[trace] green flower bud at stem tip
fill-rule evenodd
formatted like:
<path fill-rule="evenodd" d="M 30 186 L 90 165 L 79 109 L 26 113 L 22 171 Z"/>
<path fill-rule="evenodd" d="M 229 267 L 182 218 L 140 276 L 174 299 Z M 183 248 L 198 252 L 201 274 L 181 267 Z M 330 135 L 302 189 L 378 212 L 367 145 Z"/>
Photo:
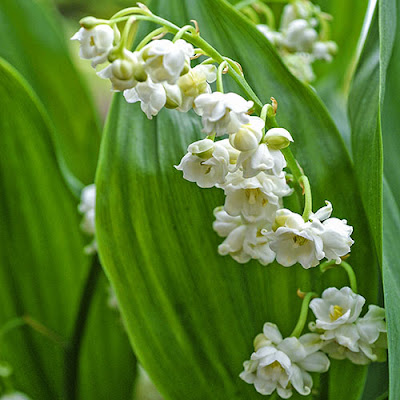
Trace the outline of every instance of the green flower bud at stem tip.
<path fill-rule="evenodd" d="M 265 135 L 263 142 L 267 143 L 268 147 L 274 150 L 280 150 L 285 148 L 289 146 L 292 141 L 293 143 L 293 138 L 287 130 L 283 128 L 273 128 L 268 130 L 268 131 Z"/>
<path fill-rule="evenodd" d="M 84 17 L 84 18 L 80 20 L 80 25 L 84 28 L 89 30 L 90 29 L 94 28 L 94 27 L 103 23 L 104 23 L 104 20 L 100 20 L 92 16 L 87 16 L 89 17 Z M 108 22 L 107 20 L 106 22 Z"/>

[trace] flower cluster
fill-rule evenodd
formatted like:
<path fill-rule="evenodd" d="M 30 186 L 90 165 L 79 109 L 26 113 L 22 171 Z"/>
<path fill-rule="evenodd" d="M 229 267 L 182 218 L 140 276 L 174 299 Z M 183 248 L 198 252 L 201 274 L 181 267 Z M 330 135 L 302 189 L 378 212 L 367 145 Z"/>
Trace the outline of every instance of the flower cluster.
<path fill-rule="evenodd" d="M 310 330 L 320 333 L 320 338 L 325 342 L 322 350 L 335 359 L 350 359 L 353 363 L 363 365 L 375 361 L 386 361 L 387 335 L 387 331 L 385 319 L 385 310 L 375 305 L 369 305 L 368 310 L 364 317 L 359 317 L 366 299 L 360 295 L 356 294 L 348 287 L 344 287 L 339 290 L 333 287 L 325 290 L 322 294 L 321 298 L 313 299 L 309 305 L 316 318 L 316 322 L 310 324 Z"/>
<path fill-rule="evenodd" d="M 253 384 L 256 390 L 263 395 L 270 395 L 276 390 L 278 395 L 285 399 L 291 397 L 294 388 L 299 394 L 306 396 L 310 394 L 313 383 L 312 376 L 307 372 L 317 372 L 322 373 L 328 371 L 330 364 L 328 356 L 334 359 L 342 360 L 346 358 L 355 364 L 364 365 L 374 361 L 386 361 L 387 340 L 386 335 L 385 309 L 372 304 L 364 317 L 359 317 L 366 299 L 356 294 L 347 286 L 339 290 L 332 287 L 324 291 L 321 298 L 315 298 L 308 304 L 309 299 L 315 294 L 309 292 L 304 299 L 302 309 L 307 310 L 308 306 L 312 309 L 317 319 L 309 324 L 312 333 L 307 333 L 300 336 L 307 318 L 307 312 L 300 314 L 299 321 L 294 332 L 284 340 L 276 324 L 264 323 L 263 333 L 256 336 L 254 340 L 254 351 L 249 360 L 244 362 L 244 369 L 240 376 L 246 383 Z"/>
<path fill-rule="evenodd" d="M 258 24 L 257 27 L 277 49 L 283 60 L 293 74 L 303 81 L 310 82 L 314 80 L 315 76 L 312 67 L 312 63 L 317 60 L 332 61 L 334 55 L 337 51 L 337 46 L 335 42 L 326 39 L 327 33 L 326 27 L 330 18 L 328 14 L 321 12 L 320 8 L 307 0 L 297 0 L 292 2 L 284 7 L 278 31 L 276 31 L 266 24 Z"/>
<path fill-rule="evenodd" d="M 99 72 L 100 77 L 110 79 L 114 91 L 123 91 L 127 102 L 140 102 L 141 108 L 150 120 L 164 107 L 186 112 L 192 109 L 201 117 L 205 138 L 188 145 L 187 153 L 176 168 L 183 172 L 183 177 L 203 188 L 217 187 L 224 191 L 226 198 L 224 206 L 215 208 L 214 230 L 225 239 L 218 249 L 221 255 L 230 255 L 241 264 L 255 258 L 263 265 L 271 264 L 275 259 L 282 265 L 290 266 L 298 262 L 305 268 L 314 267 L 324 258 L 340 263 L 341 257 L 350 252 L 352 227 L 348 226 L 346 221 L 330 217 L 332 210 L 330 203 L 313 215 L 309 209 L 303 217 L 283 208 L 283 198 L 292 194 L 293 190 L 288 184 L 289 178 L 284 170 L 287 165 L 284 152 L 293 140 L 291 133 L 276 124 L 275 118 L 277 103 L 265 105 L 259 115 L 254 115 L 254 102 L 234 93 L 223 93 L 222 74 L 238 66 L 224 58 L 217 70 L 211 57 L 192 68 L 191 59 L 205 54 L 203 49 L 196 49 L 178 34 L 171 40 L 154 37 L 142 43 L 132 52 L 125 47 L 127 23 L 121 37 L 115 23 L 112 27 L 105 23 L 88 20 L 72 39 L 81 41 L 81 57 L 92 60 L 93 67 L 108 60 L 109 65 Z M 283 19 L 288 26 L 293 22 L 300 21 L 296 17 L 300 9 L 291 4 L 285 8 Z M 83 203 L 80 210 L 85 213 L 84 230 L 90 233 L 94 233 L 94 219 Z M 212 91 L 210 84 L 216 80 L 218 91 Z M 307 18 L 315 14 L 315 9 L 307 9 Z M 198 31 L 191 34 L 198 37 Z"/>
<path fill-rule="evenodd" d="M 87 186 L 82 190 L 81 195 L 81 201 L 78 207 L 79 212 L 84 215 L 81 224 L 81 228 L 83 232 L 91 236 L 95 236 L 95 212 L 96 194 L 96 190 L 95 183 Z M 86 254 L 92 254 L 97 252 L 97 243 L 95 237 L 90 244 L 85 247 Z"/>
<path fill-rule="evenodd" d="M 266 395 L 270 395 L 276 390 L 280 397 L 286 399 L 291 397 L 294 388 L 299 394 L 306 396 L 310 394 L 313 385 L 313 381 L 309 372 L 317 372 L 321 373 L 326 372 L 329 368 L 330 362 L 327 356 L 323 352 L 319 351 L 323 343 L 318 334 L 309 333 L 298 337 L 291 337 L 283 338 L 277 326 L 271 323 L 265 323 L 263 329 L 263 333 L 256 336 L 254 343 L 254 351 L 249 360 L 244 362 L 244 370 L 239 377 L 249 384 L 254 384 L 256 390 L 261 394 Z"/>
<path fill-rule="evenodd" d="M 189 111 L 194 105 L 194 100 L 201 94 L 206 94 L 211 92 L 209 84 L 216 80 L 216 66 L 199 64 L 191 69 L 190 61 L 194 54 L 194 49 L 191 44 L 181 39 L 174 41 L 163 39 L 153 40 L 142 48 L 133 52 L 125 48 L 121 37 L 116 28 L 112 29 L 108 24 L 99 24 L 89 29 L 83 27 L 71 38 L 80 42 L 80 56 L 85 59 L 91 59 L 93 67 L 108 61 L 109 65 L 97 73 L 101 78 L 110 80 L 114 91 L 122 91 L 127 102 L 131 103 L 140 102 L 141 108 L 150 120 L 164 107 L 184 112 Z"/>

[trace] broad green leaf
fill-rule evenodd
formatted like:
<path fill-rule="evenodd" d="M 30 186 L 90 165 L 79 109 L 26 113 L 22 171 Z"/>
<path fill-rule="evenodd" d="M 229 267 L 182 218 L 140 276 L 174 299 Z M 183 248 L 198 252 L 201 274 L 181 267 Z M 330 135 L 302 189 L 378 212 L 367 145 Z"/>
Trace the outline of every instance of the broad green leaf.
<path fill-rule="evenodd" d="M 217 254 L 217 247 L 221 240 L 212 230 L 213 208 L 224 203 L 222 191 L 200 189 L 195 184 L 184 181 L 181 174 L 173 168 L 185 153 L 187 145 L 202 137 L 200 120 L 194 113 L 185 114 L 164 110 L 152 121 L 147 120 L 137 105 L 128 105 L 121 95 L 116 94 L 106 128 L 97 178 L 98 191 L 97 214 L 98 237 L 102 262 L 116 290 L 131 340 L 139 359 L 167 399 L 262 399 L 255 389 L 238 378 L 243 362 L 251 355 L 253 339 L 266 321 L 276 322 L 285 336 L 291 333 L 298 316 L 300 301 L 295 295 L 297 288 L 320 291 L 329 286 L 343 286 L 348 283 L 341 269 L 321 276 L 319 269 L 305 270 L 300 267 L 284 268 L 277 265 L 263 267 L 254 261 L 244 266 Z M 341 139 L 327 111 L 313 92 L 290 75 L 265 38 L 225 2 L 212 0 L 194 1 L 168 1 L 153 1 L 150 5 L 152 11 L 181 25 L 194 18 L 198 21 L 202 35 L 224 54 L 240 62 L 249 82 L 265 103 L 273 95 L 279 102 L 278 120 L 295 138 L 293 150 L 310 178 L 313 189 L 315 210 L 323 205 L 326 198 L 333 202 L 335 216 L 348 219 L 355 228 L 351 262 L 358 274 L 360 291 L 371 302 L 377 302 L 378 272 L 374 250 L 350 161 Z M 340 399 L 358 399 L 362 392 L 367 369 L 345 362 L 334 362 L 327 378 L 321 379 L 320 398 Z"/>
<path fill-rule="evenodd" d="M 398 151 L 400 143 L 398 137 L 398 106 L 397 93 L 400 88 L 400 83 L 397 75 L 400 64 L 400 55 L 398 41 L 400 37 L 400 32 L 395 20 L 396 2 L 380 2 L 379 17 L 376 16 L 369 33 L 352 86 L 350 101 L 350 117 L 352 124 L 352 133 L 355 167 L 365 207 L 375 242 L 379 257 L 382 262 L 385 305 L 387 314 L 389 349 L 389 370 L 391 398 L 398 398 L 400 389 L 397 377 L 400 366 L 399 361 L 399 332 L 398 327 L 400 322 L 398 310 L 400 280 L 400 267 L 397 256 L 396 234 L 400 221 L 400 212 L 398 199 L 400 178 L 397 167 Z"/>
<path fill-rule="evenodd" d="M 60 153 L 69 169 L 74 175 L 87 184 L 93 182 L 97 161 L 100 138 L 99 127 L 92 103 L 84 86 L 69 57 L 61 22 L 56 14 L 43 9 L 36 1 L 28 0 L 1 0 L 0 5 L 0 35 L 3 39 L 0 49 L 0 57 L 4 58 L 20 72 L 33 88 L 44 105 L 56 129 L 55 141 L 58 145 Z"/>
<path fill-rule="evenodd" d="M 2 334 L 0 350 L 0 359 L 7 361 L 13 366 L 15 373 L 14 379 L 16 389 L 23 391 L 35 399 L 74 399 L 64 393 L 73 383 L 64 379 L 71 376 L 71 352 L 69 343 L 77 324 L 78 307 L 82 297 L 91 261 L 83 252 L 84 242 L 79 227 L 81 217 L 77 212 L 77 202 L 70 193 L 59 170 L 53 146 L 51 129 L 43 107 L 32 90 L 17 71 L 1 59 L 0 66 L 0 180 L 1 184 L 0 213 L 0 266 L 1 298 L 0 327 L 7 326 L 17 318 L 28 316 L 30 323 Z M 80 399 L 126 399 L 131 391 L 135 366 L 128 344 L 113 313 L 105 307 L 106 296 L 104 275 L 100 283 L 92 289 L 98 289 L 93 304 L 88 303 L 89 317 L 78 321 L 84 336 L 82 345 L 73 347 L 78 358 L 74 367 L 77 378 L 97 384 L 96 390 L 89 395 L 82 387 Z M 94 363 L 98 354 L 102 354 L 102 358 Z M 83 358 L 79 364 L 79 354 Z M 102 271 L 97 267 L 98 275 Z"/>

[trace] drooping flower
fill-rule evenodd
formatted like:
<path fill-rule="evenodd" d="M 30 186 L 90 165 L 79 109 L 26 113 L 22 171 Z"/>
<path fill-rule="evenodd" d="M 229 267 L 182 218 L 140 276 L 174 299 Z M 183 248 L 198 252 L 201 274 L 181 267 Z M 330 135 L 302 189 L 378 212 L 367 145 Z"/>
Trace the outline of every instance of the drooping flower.
<path fill-rule="evenodd" d="M 271 249 L 276 252 L 276 258 L 278 263 L 287 267 L 299 262 L 304 268 L 308 268 L 316 266 L 324 256 L 323 247 L 323 242 L 320 236 L 320 226 L 308 221 L 306 223 L 301 216 L 286 209 L 279 209 L 276 214 L 276 222 L 279 227 L 274 231 L 266 232 L 262 232 L 269 238 Z"/>
<path fill-rule="evenodd" d="M 301 52 L 312 52 L 313 47 L 314 43 L 318 40 L 318 33 L 310 26 L 309 22 L 303 19 L 297 19 L 289 23 L 286 31 L 284 35 L 284 45 L 292 51 Z"/>
<path fill-rule="evenodd" d="M 281 207 L 281 198 L 292 193 L 292 191 L 286 183 L 284 173 L 280 176 L 269 175 L 261 173 L 254 177 L 247 179 L 243 177 L 242 171 L 238 170 L 227 175 L 225 183 L 216 186 L 223 188 L 226 196 L 225 206 L 225 211 L 232 216 L 242 216 L 249 223 L 257 222 L 262 220 L 271 222 L 274 220 L 276 211 Z"/>
<path fill-rule="evenodd" d="M 148 119 L 152 119 L 153 116 L 157 115 L 160 110 L 165 106 L 167 99 L 166 91 L 163 85 L 159 83 L 154 83 L 151 79 L 149 75 L 147 80 L 143 82 L 139 82 L 134 88 L 130 89 L 124 91 L 124 97 L 128 103 L 134 103 L 140 101 L 140 105 L 142 110 L 146 115 Z"/>
<path fill-rule="evenodd" d="M 259 117 L 254 116 L 250 116 L 248 123 L 241 126 L 237 132 L 229 136 L 229 140 L 232 146 L 238 150 L 242 152 L 247 152 L 252 150 L 256 150 L 259 145 L 263 135 L 262 131 L 264 127 L 265 123 L 263 119 Z"/>
<path fill-rule="evenodd" d="M 194 100 L 196 113 L 202 116 L 203 132 L 210 134 L 215 132 L 218 136 L 226 134 L 232 134 L 237 132 L 243 124 L 247 124 L 250 122 L 250 118 L 247 113 L 253 105 L 255 103 L 246 100 L 237 94 L 233 93 L 228 93 L 214 92 L 209 94 L 201 94 Z"/>
<path fill-rule="evenodd" d="M 146 71 L 150 76 L 153 82 L 157 83 L 166 82 L 170 84 L 176 84 L 184 69 L 189 67 L 190 62 L 190 58 L 194 53 L 194 49 L 191 44 L 181 39 L 174 42 L 164 39 L 159 40 L 155 40 L 148 44 L 140 51 L 146 65 Z"/>
<path fill-rule="evenodd" d="M 217 207 L 214 211 L 216 219 L 213 224 L 213 229 L 222 237 L 226 237 L 223 243 L 219 245 L 218 250 L 220 255 L 229 255 L 239 263 L 246 263 L 252 259 L 256 259 L 263 265 L 267 265 L 273 262 L 275 254 L 269 247 L 268 240 L 260 233 L 262 228 L 265 228 L 265 224 L 247 224 L 238 216 L 234 217 L 230 215 L 221 207 Z"/>
<path fill-rule="evenodd" d="M 262 24 L 258 24 L 256 27 L 273 45 L 278 46 L 282 44 L 282 34 L 281 32 L 277 32 L 271 29 L 268 25 Z"/>
<path fill-rule="evenodd" d="M 25 394 L 20 392 L 10 392 L 3 394 L 0 398 L 0 400 L 30 400 L 32 399 Z"/>
<path fill-rule="evenodd" d="M 336 43 L 332 41 L 318 41 L 313 44 L 312 52 L 312 56 L 316 59 L 319 60 L 324 60 L 328 62 L 332 62 L 333 56 L 337 51 L 338 48 Z"/>
<path fill-rule="evenodd" d="M 361 318 L 359 316 L 365 301 L 363 297 L 354 293 L 350 288 L 346 287 L 339 290 L 335 288 L 326 289 L 323 293 L 321 298 L 311 300 L 310 307 L 317 318 L 316 322 L 310 324 L 310 329 L 320 333 L 320 337 L 325 343 L 322 349 L 325 352 L 331 357 L 337 359 L 343 359 L 347 358 L 356 364 L 365 365 L 373 361 L 384 361 L 386 357 L 387 340 L 386 335 L 387 330 L 385 319 L 385 309 L 374 305 L 369 305 L 369 310 L 365 316 Z"/>
<path fill-rule="evenodd" d="M 192 182 L 196 182 L 199 187 L 208 188 L 224 183 L 230 166 L 232 156 L 236 160 L 238 152 L 231 147 L 227 139 L 215 142 L 209 139 L 204 139 L 188 145 L 187 154 L 183 157 L 179 165 L 174 168 L 183 171 L 183 178 Z"/>
<path fill-rule="evenodd" d="M 71 38 L 71 40 L 78 40 L 80 44 L 80 57 L 84 59 L 88 59 L 92 60 L 91 67 L 95 67 L 99 64 L 104 63 L 107 59 L 109 53 L 113 46 L 114 36 L 114 31 L 109 25 L 101 24 L 90 29 L 80 28 Z"/>
<path fill-rule="evenodd" d="M 89 235 L 95 235 L 95 214 L 96 192 L 96 188 L 94 184 L 86 186 L 82 191 L 81 196 L 81 201 L 78 207 L 79 212 L 83 214 L 83 218 L 81 224 L 81 228 L 83 232 Z M 85 247 L 85 253 L 90 254 L 97 252 L 97 243 L 95 238 L 89 245 Z"/>
<path fill-rule="evenodd" d="M 293 337 L 283 338 L 277 326 L 271 323 L 265 323 L 263 333 L 257 336 L 254 342 L 255 350 L 251 356 L 250 360 L 244 362 L 244 370 L 239 377 L 249 384 L 254 384 L 255 389 L 262 395 L 270 395 L 276 390 L 279 396 L 286 399 L 291 397 L 294 389 L 300 394 L 305 396 L 310 394 L 313 384 L 312 376 L 307 372 L 325 372 L 329 369 L 330 363 L 328 357 L 318 349 L 322 347 L 322 342 L 317 334 L 305 334 L 299 338 Z"/>
<path fill-rule="evenodd" d="M 323 207 L 314 214 L 310 214 L 310 221 L 304 221 L 300 215 L 286 209 L 278 210 L 276 215 L 275 230 L 271 232 L 262 232 L 268 236 L 271 242 L 270 246 L 277 254 L 276 259 L 281 265 L 290 266 L 298 262 L 305 268 L 315 267 L 325 257 L 329 260 L 334 259 L 337 263 L 341 263 L 341 257 L 347 254 L 354 241 L 350 238 L 353 228 L 347 225 L 347 221 L 334 218 L 329 218 L 332 212 L 332 204 L 327 201 L 327 205 Z"/>
<path fill-rule="evenodd" d="M 189 69 L 189 72 L 180 77 L 177 84 L 182 93 L 182 104 L 179 106 L 178 111 L 185 112 L 189 111 L 194 105 L 194 101 L 200 94 L 211 93 L 211 89 L 209 83 L 216 81 L 216 67 L 213 65 L 201 65 L 201 64 Z"/>
<path fill-rule="evenodd" d="M 348 287 L 344 287 L 339 290 L 339 289 L 333 287 L 327 289 L 322 293 L 321 298 L 313 299 L 310 303 L 310 307 L 316 317 L 316 328 L 327 330 L 334 330 L 341 325 L 354 322 L 359 316 L 366 299 L 360 295 L 356 294 Z"/>

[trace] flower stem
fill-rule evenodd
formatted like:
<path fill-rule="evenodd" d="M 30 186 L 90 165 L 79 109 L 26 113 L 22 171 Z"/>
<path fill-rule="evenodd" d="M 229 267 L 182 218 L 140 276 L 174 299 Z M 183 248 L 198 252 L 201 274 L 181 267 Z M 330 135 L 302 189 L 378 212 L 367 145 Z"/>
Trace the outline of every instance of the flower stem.
<path fill-rule="evenodd" d="M 207 56 L 213 59 L 218 63 L 222 63 L 224 60 L 231 64 L 230 60 L 224 57 L 213 47 L 196 33 L 195 35 L 188 32 L 185 32 L 182 38 L 196 47 L 201 48 Z M 237 71 L 237 65 L 235 69 L 232 64 L 233 68 L 229 68 L 228 72 L 245 93 L 254 103 L 254 109 L 256 112 L 260 112 L 262 107 L 262 103 L 245 79 L 242 74 Z M 152 22 L 164 26 L 171 34 L 177 34 L 181 28 L 167 20 L 139 9 L 143 15 L 135 15 L 136 20 L 140 20 Z M 109 22 L 116 23 L 125 21 L 131 17 L 127 15 L 129 9 L 125 9 L 123 14 L 117 13 Z M 136 10 L 138 8 L 133 7 L 132 10 Z M 131 14 L 137 11 L 130 11 Z"/>
<path fill-rule="evenodd" d="M 197 34 L 196 28 L 191 25 L 186 25 L 179 29 L 179 30 L 175 35 L 172 41 L 175 42 L 180 39 L 182 38 L 185 33 L 189 33 Z"/>
<path fill-rule="evenodd" d="M 312 211 L 312 196 L 311 187 L 309 181 L 309 180 L 306 175 L 302 175 L 299 180 L 299 182 L 302 186 L 304 191 L 305 199 L 304 211 L 302 216 L 304 221 L 307 222 Z"/>
<path fill-rule="evenodd" d="M 223 93 L 224 93 L 224 90 L 222 76 L 224 70 L 227 66 L 228 65 L 227 61 L 223 61 L 219 66 L 217 72 L 217 83 L 216 81 L 217 91 Z"/>
<path fill-rule="evenodd" d="M 146 45 L 155 37 L 161 34 L 166 32 L 166 31 L 165 27 L 160 27 L 151 32 L 143 38 L 143 39 L 138 45 L 135 50 L 135 51 L 139 51 L 140 50 Z"/>
<path fill-rule="evenodd" d="M 65 376 L 66 392 L 68 400 L 75 400 L 77 397 L 77 389 L 79 365 L 79 359 L 82 341 L 90 308 L 94 295 L 97 284 L 102 268 L 98 256 L 95 255 L 83 290 L 71 340 L 66 348 L 65 361 Z"/>
<path fill-rule="evenodd" d="M 358 288 L 356 276 L 354 271 L 350 264 L 342 260 L 340 264 L 336 264 L 335 260 L 331 260 L 325 262 L 320 265 L 320 269 L 322 273 L 324 273 L 328 270 L 337 267 L 342 267 L 346 272 L 348 276 L 350 285 L 351 288 L 354 293 L 358 293 Z"/>
<path fill-rule="evenodd" d="M 312 298 L 314 297 L 318 297 L 317 293 L 312 292 L 308 292 L 304 297 L 298 321 L 293 331 L 290 335 L 292 337 L 299 337 L 301 334 L 304 328 L 307 319 L 309 304 Z"/>

